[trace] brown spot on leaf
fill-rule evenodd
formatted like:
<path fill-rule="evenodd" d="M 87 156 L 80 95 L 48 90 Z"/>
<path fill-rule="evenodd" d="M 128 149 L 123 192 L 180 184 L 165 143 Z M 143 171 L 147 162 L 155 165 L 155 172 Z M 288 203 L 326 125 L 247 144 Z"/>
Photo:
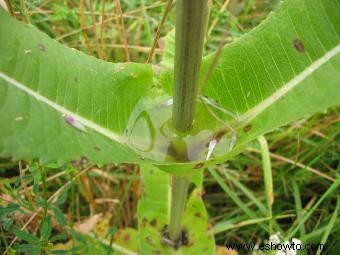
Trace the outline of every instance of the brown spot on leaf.
<path fill-rule="evenodd" d="M 305 52 L 305 48 L 303 43 L 300 39 L 296 39 L 293 41 L 293 45 L 294 47 L 297 51 L 302 53 Z"/>
<path fill-rule="evenodd" d="M 243 129 L 243 130 L 245 133 L 249 132 L 252 128 L 252 126 L 253 125 L 250 124 L 246 125 Z"/>
<path fill-rule="evenodd" d="M 83 165 L 88 163 L 89 161 L 87 157 L 86 156 L 82 156 L 80 160 L 80 163 Z"/>
<path fill-rule="evenodd" d="M 203 167 L 204 165 L 204 163 L 200 163 L 196 164 L 193 168 L 194 169 L 199 169 Z"/>
<path fill-rule="evenodd" d="M 116 239 L 119 238 L 120 234 L 121 236 L 122 230 L 117 230 L 117 232 L 115 232 L 114 236 Z"/>
<path fill-rule="evenodd" d="M 201 190 L 197 191 L 196 195 L 198 196 L 196 197 L 202 197 L 203 194 L 204 196 L 204 190 L 200 189 Z"/>
<path fill-rule="evenodd" d="M 72 160 L 71 162 L 74 167 L 78 168 L 82 168 L 87 167 L 85 166 L 89 163 L 89 159 L 85 156 L 83 156 L 78 160 Z"/>
<path fill-rule="evenodd" d="M 146 239 L 147 243 L 152 246 L 154 246 L 153 241 L 151 236 L 147 236 Z"/>
<path fill-rule="evenodd" d="M 200 218 L 201 216 L 200 212 L 197 212 L 193 215 L 196 217 Z"/>
<path fill-rule="evenodd" d="M 160 255 L 161 254 L 160 251 L 154 251 L 153 250 L 152 255 Z"/>
<path fill-rule="evenodd" d="M 194 242 L 190 242 L 187 244 L 188 247 L 192 247 L 194 244 Z"/>
<path fill-rule="evenodd" d="M 145 218 L 143 218 L 142 221 L 142 227 L 144 227 L 145 228 L 147 224 L 148 220 Z"/>
<path fill-rule="evenodd" d="M 97 151 L 101 151 L 101 150 L 98 146 L 94 146 L 93 149 Z"/>
<path fill-rule="evenodd" d="M 46 50 L 45 46 L 43 44 L 39 43 L 38 45 L 38 49 L 43 52 L 44 51 Z"/>
<path fill-rule="evenodd" d="M 152 227 L 156 227 L 157 225 L 157 219 L 153 219 L 150 223 L 150 224 Z"/>
<path fill-rule="evenodd" d="M 130 235 L 128 234 L 127 233 L 124 237 L 124 241 L 129 241 L 130 239 Z"/>

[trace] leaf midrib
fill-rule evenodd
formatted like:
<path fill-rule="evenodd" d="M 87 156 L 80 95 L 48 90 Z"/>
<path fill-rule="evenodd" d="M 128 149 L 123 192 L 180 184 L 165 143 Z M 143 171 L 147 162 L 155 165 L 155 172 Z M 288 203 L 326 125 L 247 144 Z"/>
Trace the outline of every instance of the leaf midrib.
<path fill-rule="evenodd" d="M 81 116 L 69 110 L 45 97 L 21 83 L 14 79 L 10 77 L 6 74 L 0 71 L 0 78 L 4 80 L 13 86 L 20 90 L 25 92 L 30 96 L 54 109 L 62 115 L 68 115 L 72 116 L 75 120 L 85 126 L 85 127 L 95 131 L 110 139 L 122 144 L 126 143 L 126 139 L 122 136 L 111 131 L 97 124 L 92 121 Z"/>
<path fill-rule="evenodd" d="M 244 123 L 248 123 L 273 104 L 297 86 L 302 83 L 302 81 L 309 77 L 311 75 L 340 52 L 340 45 L 336 46 L 327 52 L 321 57 L 315 61 L 301 72 L 292 79 L 286 83 L 273 93 L 258 104 L 244 113 L 238 117 L 238 121 Z"/>
<path fill-rule="evenodd" d="M 277 90 L 254 107 L 249 110 L 238 117 L 238 121 L 242 123 L 248 123 L 273 104 L 293 89 L 300 84 L 317 70 L 340 52 L 340 45 L 338 45 L 331 49 L 292 79 L 286 83 Z M 38 100 L 54 109 L 63 115 L 70 115 L 76 119 L 79 122 L 86 127 L 91 129 L 108 138 L 122 144 L 126 143 L 126 139 L 122 136 L 111 131 L 97 124 L 92 121 L 81 116 L 69 110 L 45 97 L 2 72 L 0 72 L 0 78 Z"/>

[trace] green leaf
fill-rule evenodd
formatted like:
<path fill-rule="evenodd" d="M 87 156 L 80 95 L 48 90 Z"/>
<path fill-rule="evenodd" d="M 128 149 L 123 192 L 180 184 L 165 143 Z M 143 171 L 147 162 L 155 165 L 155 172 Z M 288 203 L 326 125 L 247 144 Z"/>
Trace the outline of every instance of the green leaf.
<path fill-rule="evenodd" d="M 114 235 L 117 231 L 118 230 L 117 226 L 112 226 L 111 228 L 110 226 L 105 236 L 105 238 L 107 238 Z"/>
<path fill-rule="evenodd" d="M 16 204 L 11 202 L 12 203 L 9 203 L 6 207 L 4 206 L 0 206 L 0 216 L 1 216 L 12 213 L 20 209 L 20 206 Z"/>
<path fill-rule="evenodd" d="M 4 220 L 3 218 L 2 225 L 3 229 L 6 231 L 8 231 L 13 224 L 14 222 L 14 220 L 10 218 L 5 218 Z"/>
<path fill-rule="evenodd" d="M 340 104 L 339 84 L 340 80 L 340 48 L 339 44 L 340 26 L 340 18 L 338 14 L 339 0 L 327 0 L 323 1 L 311 0 L 286 0 L 257 27 L 247 34 L 234 42 L 224 47 L 220 57 L 204 88 L 204 95 L 208 97 L 212 103 L 219 106 L 228 114 L 233 115 L 234 120 L 225 123 L 237 132 L 237 141 L 232 151 L 228 153 L 216 153 L 215 156 L 221 161 L 227 159 L 240 152 L 248 142 L 263 134 L 273 130 L 292 121 L 309 116 L 314 113 L 326 111 L 329 107 Z M 172 93 L 172 69 L 162 74 L 162 83 L 167 93 Z M 215 53 L 204 58 L 201 76 L 202 83 L 214 59 Z M 164 61 L 168 62 L 170 58 L 166 57 Z M 170 42 L 169 47 L 173 47 Z"/>
<path fill-rule="evenodd" d="M 340 48 L 339 44 L 340 26 L 340 17 L 337 12 L 339 5 L 339 0 L 287 0 L 258 27 L 234 43 L 225 47 L 216 67 L 209 80 L 205 90 L 205 95 L 217 101 L 220 106 L 235 114 L 235 127 L 238 132 L 238 139 L 235 150 L 251 140 L 278 127 L 300 118 L 306 117 L 316 112 L 324 112 L 327 108 L 340 103 L 339 83 L 340 79 Z M 213 58 L 213 54 L 205 59 L 204 69 L 206 70 Z"/>
<path fill-rule="evenodd" d="M 0 124 L 1 128 L 0 139 L 0 156 L 26 159 L 39 158 L 44 163 L 57 161 L 63 163 L 85 156 L 94 162 L 100 163 L 115 162 L 137 162 L 141 161 L 136 153 L 125 145 L 124 131 L 131 112 L 143 96 L 152 94 L 153 77 L 151 65 L 130 63 L 116 64 L 102 61 L 61 45 L 33 27 L 16 21 L 0 7 Z"/>
<path fill-rule="evenodd" d="M 35 246 L 35 244 L 21 244 L 16 247 L 16 251 L 20 253 L 24 253 L 29 251 L 33 249 Z"/>
<path fill-rule="evenodd" d="M 81 243 L 85 243 L 86 241 L 85 237 L 80 233 L 76 232 L 78 231 L 71 230 L 71 234 L 74 240 L 75 240 Z"/>
<path fill-rule="evenodd" d="M 162 127 L 165 127 L 171 117 L 171 107 L 167 105 L 169 98 L 159 87 L 151 65 L 127 63 L 115 64 L 102 61 L 65 47 L 52 40 L 31 26 L 18 22 L 0 9 L 0 118 L 1 122 L 0 145 L 0 156 L 27 159 L 38 158 L 44 163 L 56 161 L 61 164 L 76 159 L 89 160 L 94 163 L 125 162 L 142 163 L 145 159 L 154 164 L 165 164 L 178 159 L 173 155 L 167 155 L 167 148 L 169 144 L 169 137 L 164 135 Z M 207 140 L 205 133 L 197 132 L 216 127 L 216 121 L 212 120 L 204 106 L 200 105 L 201 113 L 196 119 L 196 123 L 201 123 L 192 131 L 201 135 L 200 139 Z M 201 155 L 203 151 L 197 150 Z"/>
<path fill-rule="evenodd" d="M 43 220 L 40 227 L 40 234 L 42 238 L 46 239 L 50 236 L 52 229 L 52 227 L 51 216 L 46 216 Z"/>
<path fill-rule="evenodd" d="M 35 236 L 34 235 L 18 229 L 14 229 L 16 230 L 13 230 L 14 234 L 20 239 L 27 241 L 28 243 L 35 244 L 39 242 L 39 239 Z"/>
<path fill-rule="evenodd" d="M 138 232 L 136 229 L 130 228 L 124 228 L 126 229 L 121 229 L 116 232 L 114 238 L 115 236 L 114 242 L 115 244 L 128 250 L 134 253 L 138 254 Z M 125 255 L 125 253 L 115 250 L 114 254 L 121 255 Z"/>
<path fill-rule="evenodd" d="M 63 204 L 63 202 L 64 204 L 67 198 L 68 192 L 68 188 L 67 188 L 64 190 L 63 191 L 54 204 L 55 205 L 59 206 Z"/>
<path fill-rule="evenodd" d="M 151 65 L 130 63 L 118 64 L 105 62 L 60 45 L 33 27 L 16 21 L 0 8 L 0 156 L 21 159 L 39 158 L 43 163 L 56 161 L 63 163 L 84 157 L 94 163 L 123 162 L 143 163 L 143 159 L 155 164 L 166 165 L 178 162 L 186 164 L 190 161 L 205 161 L 209 141 L 223 132 L 222 138 L 211 153 L 215 163 L 228 159 L 239 153 L 248 142 L 263 134 L 297 119 L 304 118 L 340 103 L 338 88 L 340 80 L 340 50 L 339 41 L 340 27 L 339 4 L 338 0 L 286 0 L 260 25 L 244 36 L 223 48 L 221 55 L 204 88 L 204 94 L 209 100 L 201 98 L 197 111 L 194 130 L 195 138 L 180 145 L 188 152 L 188 157 L 177 158 L 169 153 L 174 149 L 163 131 L 171 115 L 171 106 L 164 107 L 164 103 L 172 92 L 172 69 L 163 70 L 160 76 L 154 75 Z M 204 57 L 200 81 L 204 81 L 215 54 Z M 167 50 L 161 65 L 169 68 L 172 61 L 172 54 Z M 188 171 L 179 164 L 175 167 L 161 168 L 170 171 Z M 217 119 L 203 106 L 207 103 L 216 111 Z M 171 44 L 171 33 L 167 39 L 167 44 Z"/>
<path fill-rule="evenodd" d="M 67 223 L 67 221 L 63 213 L 59 207 L 55 206 L 54 208 L 53 206 L 53 212 L 58 223 L 62 226 L 66 225 Z"/>
<path fill-rule="evenodd" d="M 173 254 L 174 250 L 166 245 L 162 244 L 162 233 L 168 222 L 168 214 L 170 203 L 169 197 L 170 187 L 170 179 L 168 174 L 154 167 L 143 165 L 141 171 L 144 191 L 138 205 L 138 218 L 139 240 L 140 250 L 141 254 L 151 254 L 155 253 L 162 254 Z M 184 216 L 183 227 L 188 233 L 188 245 L 180 247 L 177 254 L 214 254 L 215 248 L 214 238 L 212 233 L 207 231 L 208 227 L 207 220 L 207 213 L 200 195 L 202 189 L 196 188 L 192 193 L 187 203 Z"/>
<path fill-rule="evenodd" d="M 51 242 L 62 241 L 66 241 L 67 239 L 67 234 L 65 233 L 60 233 L 62 234 L 58 234 L 51 237 L 50 240 Z"/>
<path fill-rule="evenodd" d="M 35 246 L 29 253 L 28 251 L 28 255 L 36 255 L 40 254 L 41 249 L 42 249 L 41 245 L 39 245 Z"/>

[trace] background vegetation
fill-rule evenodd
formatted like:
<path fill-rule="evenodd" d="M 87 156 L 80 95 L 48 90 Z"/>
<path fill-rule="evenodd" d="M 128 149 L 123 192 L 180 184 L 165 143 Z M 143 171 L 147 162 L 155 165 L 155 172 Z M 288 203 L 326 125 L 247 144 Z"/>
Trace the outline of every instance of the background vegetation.
<path fill-rule="evenodd" d="M 126 228 L 136 228 L 136 210 L 141 188 L 138 166 L 124 164 L 99 167 L 90 165 L 85 158 L 60 169 L 51 164 L 42 166 L 33 161 L 13 162 L 9 159 L 0 159 L 0 254 L 7 250 L 11 254 L 18 252 L 34 254 L 54 253 L 66 253 L 57 250 L 71 250 L 77 254 L 114 254 L 107 244 L 114 242 L 121 244 L 137 245 Z M 326 242 L 328 249 L 324 254 L 335 254 L 340 247 L 340 220 L 336 215 L 339 192 L 334 190 L 323 201 L 319 201 L 335 180 L 339 179 L 340 139 L 339 109 L 337 108 L 305 120 L 301 120 L 267 135 L 272 166 L 267 170 L 273 173 L 274 201 L 271 214 L 277 219 L 282 236 L 292 235 L 310 243 Z M 15 17 L 36 26 L 59 42 L 105 60 L 115 62 L 146 62 L 156 31 L 168 1 L 134 0 L 107 1 L 66 0 L 61 1 L 19 0 L 11 1 Z M 266 228 L 272 227 L 270 221 L 257 213 L 255 205 L 264 204 L 267 196 L 263 181 L 263 166 L 258 142 L 253 142 L 246 151 L 233 160 L 206 170 L 204 182 L 204 200 L 210 216 L 211 231 L 216 233 L 216 243 L 221 246 L 226 243 L 262 243 L 269 237 Z M 232 42 L 261 22 L 272 9 L 278 4 L 278 0 L 250 0 L 246 1 L 228 0 L 212 0 L 206 43 L 206 54 L 216 49 L 227 31 L 227 43 Z M 173 29 L 174 21 L 174 7 L 169 13 L 161 31 L 161 38 Z M 156 48 L 154 62 L 158 62 L 163 51 L 165 41 L 161 39 Z M 299 221 L 305 216 L 308 209 L 312 212 L 303 224 L 298 226 Z"/>

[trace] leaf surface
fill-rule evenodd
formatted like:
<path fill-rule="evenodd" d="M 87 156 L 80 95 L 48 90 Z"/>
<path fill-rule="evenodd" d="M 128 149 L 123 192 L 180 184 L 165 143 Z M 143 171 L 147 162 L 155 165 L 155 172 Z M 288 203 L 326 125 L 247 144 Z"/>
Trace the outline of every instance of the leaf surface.
<path fill-rule="evenodd" d="M 340 25 L 340 16 L 336 13 L 340 6 L 340 2 L 336 0 L 319 1 L 315 0 L 284 1 L 277 11 L 269 16 L 261 26 L 234 43 L 225 48 L 215 70 L 211 76 L 205 90 L 207 96 L 215 99 L 223 108 L 235 113 L 235 125 L 238 130 L 238 144 L 241 145 L 255 138 L 260 135 L 300 118 L 306 117 L 316 112 L 326 111 L 328 107 L 339 104 L 340 100 L 339 86 L 340 82 L 340 48 L 339 43 Z M 208 56 L 205 63 L 206 68 L 213 56 Z"/>
<path fill-rule="evenodd" d="M 0 156 L 21 159 L 40 158 L 42 162 L 51 162 L 56 161 L 63 163 L 86 156 L 92 161 L 97 163 L 118 162 L 139 162 L 140 160 L 136 153 L 127 147 L 124 133 L 130 113 L 143 96 L 152 94 L 151 90 L 153 75 L 151 65 L 129 63 L 123 64 L 115 64 L 102 61 L 61 45 L 33 27 L 19 22 L 10 17 L 0 7 L 0 147 Z"/>
<path fill-rule="evenodd" d="M 169 221 L 170 199 L 170 179 L 168 174 L 152 166 L 144 165 L 142 168 L 143 194 L 138 206 L 138 222 L 140 251 L 142 255 L 147 254 L 199 254 L 214 254 L 215 246 L 214 238 L 212 232 L 208 232 L 208 224 L 207 222 L 208 216 L 201 197 L 202 179 L 202 172 L 194 177 L 194 182 L 196 187 L 189 197 L 184 214 L 183 227 L 188 232 L 188 244 L 179 248 L 175 253 L 173 249 L 166 245 L 162 244 L 162 233 Z"/>
<path fill-rule="evenodd" d="M 338 13 L 340 2 L 336 0 L 319 1 L 315 0 L 286 0 L 257 27 L 250 32 L 234 42 L 224 47 L 216 64 L 214 66 L 215 53 L 205 57 L 202 64 L 201 78 L 204 94 L 211 102 L 224 110 L 227 115 L 232 115 L 234 119 L 225 124 L 228 130 L 234 129 L 237 134 L 237 141 L 232 151 L 227 153 L 217 146 L 215 156 L 220 160 L 224 160 L 240 152 L 247 143 L 260 135 L 271 131 L 280 126 L 285 125 L 292 121 L 309 116 L 314 113 L 326 111 L 329 107 L 340 104 L 339 86 L 340 82 L 340 48 L 339 44 L 340 26 L 340 17 Z M 164 88 L 170 94 L 172 90 L 172 70 L 164 73 L 162 79 Z M 167 67 L 171 59 L 171 50 L 174 46 L 170 34 L 167 39 L 168 47 L 164 62 Z M 207 83 L 203 84 L 207 75 L 209 75 Z M 213 71 L 209 74 L 209 69 L 214 65 Z"/>
<path fill-rule="evenodd" d="M 256 28 L 244 36 L 223 48 L 220 58 L 204 86 L 204 96 L 196 115 L 197 129 L 192 132 L 199 136 L 183 146 L 187 151 L 188 157 L 177 158 L 167 154 L 174 150 L 174 145 L 162 140 L 163 124 L 171 117 L 171 102 L 167 101 L 172 93 L 172 68 L 161 73 L 161 88 L 150 65 L 129 63 L 119 64 L 108 63 L 64 47 L 32 27 L 14 20 L 1 9 L 0 16 L 0 156 L 20 159 L 40 158 L 42 162 L 57 161 L 61 163 L 85 157 L 95 163 L 122 162 L 142 163 L 144 159 L 155 164 L 168 165 L 179 161 L 186 165 L 190 161 L 204 161 L 208 153 L 209 141 L 217 138 L 221 139 L 209 154 L 219 162 L 238 154 L 252 139 L 297 119 L 307 117 L 314 113 L 326 111 L 329 107 L 340 104 L 339 84 L 340 80 L 340 54 L 339 37 L 340 31 L 339 0 L 286 0 Z M 214 60 L 214 53 L 204 58 L 201 73 L 202 83 Z M 168 46 L 162 65 L 168 68 L 172 63 L 173 53 Z M 207 113 L 204 103 L 219 109 L 218 118 Z M 171 33 L 166 40 L 169 45 L 173 44 Z M 151 102 L 156 97 L 164 101 Z M 131 135 L 134 139 L 133 146 L 129 139 Z M 179 165 L 175 169 L 182 171 Z M 131 133 L 135 128 L 139 131 Z"/>

